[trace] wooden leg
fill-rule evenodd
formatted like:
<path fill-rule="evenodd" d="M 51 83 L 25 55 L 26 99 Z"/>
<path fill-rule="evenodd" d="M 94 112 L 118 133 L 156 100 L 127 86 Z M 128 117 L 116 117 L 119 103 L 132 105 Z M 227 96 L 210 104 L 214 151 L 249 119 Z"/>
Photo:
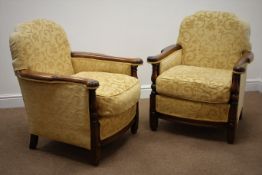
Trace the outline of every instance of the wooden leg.
<path fill-rule="evenodd" d="M 155 95 L 155 91 L 152 90 L 150 97 L 150 119 L 149 117 L 150 123 L 150 127 L 152 131 L 156 131 L 158 127 L 158 118 L 155 111 L 155 104 L 156 100 Z"/>
<path fill-rule="evenodd" d="M 32 134 L 30 136 L 30 141 L 29 148 L 32 149 L 36 149 L 36 148 L 38 141 L 38 136 L 33 134 Z"/>
<path fill-rule="evenodd" d="M 239 120 L 242 120 L 243 116 L 243 107 L 240 114 Z"/>
<path fill-rule="evenodd" d="M 233 144 L 235 139 L 236 128 L 235 124 L 230 123 L 228 126 L 227 131 L 227 141 L 229 144 Z"/>
<path fill-rule="evenodd" d="M 151 114 L 150 112 L 150 127 L 152 131 L 156 131 L 158 127 L 158 118 L 155 113 L 156 112 L 152 112 Z"/>
<path fill-rule="evenodd" d="M 131 132 L 132 134 L 136 134 L 138 129 L 139 119 L 139 103 L 137 103 L 136 112 L 135 119 L 133 120 L 135 120 L 131 127 Z"/>
<path fill-rule="evenodd" d="M 96 150 L 92 150 L 91 154 L 92 154 L 91 160 L 92 159 L 91 161 L 92 165 L 97 166 L 99 165 L 99 161 L 101 156 L 101 148 L 99 147 L 97 147 Z"/>

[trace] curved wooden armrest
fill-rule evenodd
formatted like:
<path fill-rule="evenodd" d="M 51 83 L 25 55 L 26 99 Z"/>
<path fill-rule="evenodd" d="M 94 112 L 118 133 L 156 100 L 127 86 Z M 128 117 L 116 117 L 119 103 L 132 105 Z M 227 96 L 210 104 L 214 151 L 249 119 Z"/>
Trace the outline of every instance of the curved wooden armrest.
<path fill-rule="evenodd" d="M 18 77 L 31 79 L 35 80 L 50 81 L 63 81 L 75 83 L 79 83 L 84 84 L 89 88 L 94 89 L 98 88 L 99 84 L 99 82 L 95 80 L 82 78 L 68 76 L 60 75 L 56 75 L 45 73 L 36 72 L 27 70 L 18 70 L 20 71 L 16 71 L 15 73 Z"/>
<path fill-rule="evenodd" d="M 97 53 L 85 52 L 81 52 L 73 51 L 75 52 L 71 52 L 71 57 L 75 57 L 90 58 L 101 60 L 112 61 L 128 63 L 133 64 L 139 65 L 143 64 L 143 60 L 140 58 L 131 58 L 117 57 L 101 54 Z"/>
<path fill-rule="evenodd" d="M 239 60 L 234 66 L 233 68 L 234 72 L 241 73 L 245 72 L 246 71 L 245 64 L 250 63 L 253 61 L 254 57 L 253 53 L 250 51 L 243 51 L 242 56 Z"/>
<path fill-rule="evenodd" d="M 151 63 L 156 63 L 160 61 L 167 56 L 175 51 L 182 49 L 182 46 L 178 44 L 173 44 L 175 45 L 171 45 L 161 50 L 161 53 L 155 56 L 149 56 L 147 59 L 148 62 Z"/>

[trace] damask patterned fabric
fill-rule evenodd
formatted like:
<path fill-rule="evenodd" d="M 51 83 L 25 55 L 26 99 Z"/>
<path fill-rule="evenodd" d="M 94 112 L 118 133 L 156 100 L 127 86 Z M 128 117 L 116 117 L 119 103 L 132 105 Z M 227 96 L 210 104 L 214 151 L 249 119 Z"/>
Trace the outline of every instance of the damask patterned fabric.
<path fill-rule="evenodd" d="M 51 21 L 43 19 L 39 19 L 28 23 L 24 23 L 16 27 L 15 32 L 12 33 L 10 37 L 10 46 L 13 60 L 13 64 L 14 70 L 28 69 L 33 71 L 63 75 L 70 75 L 74 73 L 71 61 L 71 52 L 69 44 L 65 33 L 63 29 L 57 24 Z"/>
<path fill-rule="evenodd" d="M 100 137 L 102 140 L 107 138 L 111 136 L 119 131 L 128 125 L 132 120 L 135 116 L 136 112 L 136 104 L 129 109 L 119 114 L 118 114 L 111 116 L 100 116 L 99 120 L 100 124 Z"/>
<path fill-rule="evenodd" d="M 156 98 L 156 111 L 165 114 L 172 116 L 197 120 L 204 121 L 222 122 L 226 122 L 228 121 L 228 117 L 229 109 L 230 105 L 225 103 L 226 104 L 222 104 L 195 102 L 193 101 L 174 98 L 167 97 L 159 95 L 157 95 Z"/>
<path fill-rule="evenodd" d="M 240 84 L 239 97 L 238 108 L 237 115 L 237 119 L 238 119 L 239 119 L 241 112 L 243 108 L 244 102 L 245 91 L 246 85 L 246 79 L 247 73 L 243 73 L 245 74 L 241 74 L 240 80 Z M 236 120 L 238 121 L 239 121 L 239 120 Z"/>
<path fill-rule="evenodd" d="M 228 69 L 232 69 L 235 63 L 237 62 L 241 55 L 242 51 L 252 49 L 249 42 L 249 38 L 250 32 L 249 25 L 245 23 L 240 20 L 233 14 L 225 12 L 218 12 L 202 11 L 195 14 L 184 19 L 181 25 L 178 39 L 178 43 L 183 47 L 182 60 L 182 64 L 202 67 L 206 67 Z"/>
<path fill-rule="evenodd" d="M 172 53 L 166 57 L 162 60 L 161 60 L 160 64 L 160 68 L 159 72 L 160 74 L 169 69 L 177 65 L 180 65 L 181 63 L 181 58 L 182 50 L 177 50 L 179 51 L 176 51 Z"/>
<path fill-rule="evenodd" d="M 102 72 L 117 73 L 122 74 L 131 75 L 131 64 L 127 63 L 111 61 L 98 60 L 96 59 L 88 58 L 74 57 L 72 58 L 72 62 L 74 69 L 75 73 L 90 71 Z"/>
<path fill-rule="evenodd" d="M 139 80 L 133 77 L 121 74 L 110 73 L 104 72 L 81 72 L 74 75 L 72 76 L 77 77 L 79 77 L 93 79 L 99 81 L 99 86 L 96 92 L 97 107 L 98 113 L 101 116 L 109 116 L 116 115 L 122 113 L 126 111 L 136 104 L 138 102 L 140 95 L 140 85 Z"/>
<path fill-rule="evenodd" d="M 30 133 L 38 135 L 47 137 L 47 138 L 78 146 L 88 149 L 90 149 L 90 123 L 88 95 L 88 91 L 86 85 L 78 84 L 75 83 L 59 82 L 33 81 L 19 78 L 19 82 L 27 114 Z"/>
<path fill-rule="evenodd" d="M 156 89 L 158 93 L 162 95 L 195 101 L 213 103 L 228 103 L 229 99 L 231 83 L 232 83 L 232 70 L 217 69 L 211 68 L 198 67 L 192 66 L 178 65 L 166 71 L 159 76 L 156 81 Z"/>

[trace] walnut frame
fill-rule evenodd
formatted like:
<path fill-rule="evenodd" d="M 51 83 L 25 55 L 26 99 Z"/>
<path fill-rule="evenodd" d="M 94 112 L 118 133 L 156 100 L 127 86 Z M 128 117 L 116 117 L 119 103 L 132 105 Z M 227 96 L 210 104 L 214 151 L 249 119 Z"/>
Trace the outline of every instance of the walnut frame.
<path fill-rule="evenodd" d="M 101 148 L 102 146 L 111 142 L 123 134 L 130 128 L 132 134 L 136 134 L 138 129 L 139 117 L 139 102 L 137 102 L 136 107 L 136 113 L 134 119 L 130 121 L 130 123 L 122 129 L 113 135 L 101 141 L 100 134 L 100 128 L 99 117 L 97 113 L 96 104 L 96 90 L 99 86 L 99 82 L 95 80 L 82 78 L 78 78 L 69 76 L 59 76 L 45 73 L 35 72 L 27 70 L 14 71 L 18 78 L 22 78 L 30 80 L 40 80 L 49 82 L 52 81 L 60 81 L 76 83 L 84 84 L 87 86 L 89 93 L 89 97 L 90 121 L 91 143 L 91 150 L 89 150 L 91 158 L 91 163 L 96 166 L 98 165 L 100 160 L 101 154 Z M 99 54 L 88 53 L 84 52 L 75 52 L 70 55 L 73 57 L 77 57 L 79 56 L 88 58 L 88 57 L 92 56 L 92 58 L 103 60 L 124 62 L 126 63 L 130 63 L 131 69 L 130 75 L 137 78 L 137 66 L 143 63 L 142 59 L 138 58 L 133 59 L 129 58 L 125 58 L 115 57 Z M 30 134 L 30 138 L 29 149 L 36 149 L 38 141 L 38 136 L 34 134 Z"/>
<path fill-rule="evenodd" d="M 205 121 L 190 119 L 183 118 L 169 115 L 161 113 L 156 111 L 156 95 L 158 94 L 156 91 L 156 80 L 160 73 L 160 61 L 167 56 L 177 50 L 182 49 L 182 46 L 178 45 L 171 45 L 162 50 L 160 55 L 148 57 L 148 62 L 152 64 L 152 74 L 151 79 L 152 83 L 151 88 L 152 90 L 150 96 L 150 104 L 149 119 L 150 127 L 152 131 L 156 131 L 158 127 L 158 118 L 176 122 L 180 122 L 193 125 L 209 126 L 216 127 L 223 127 L 227 129 L 227 141 L 230 145 L 234 143 L 237 124 L 237 116 L 238 104 L 240 87 L 240 83 L 241 73 L 245 73 L 246 69 L 245 65 L 252 62 L 254 58 L 253 52 L 249 51 L 243 51 L 242 56 L 236 64 L 234 65 L 232 79 L 232 85 L 230 91 L 230 99 L 228 103 L 230 106 L 228 117 L 228 122 L 217 122 Z M 241 110 L 240 117 L 241 120 L 243 110 Z"/>

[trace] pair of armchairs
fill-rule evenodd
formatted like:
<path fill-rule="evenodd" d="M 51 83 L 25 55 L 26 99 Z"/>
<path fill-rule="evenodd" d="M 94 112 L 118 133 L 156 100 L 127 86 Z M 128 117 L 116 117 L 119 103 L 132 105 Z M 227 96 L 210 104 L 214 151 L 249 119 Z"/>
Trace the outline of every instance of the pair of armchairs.
<path fill-rule="evenodd" d="M 144 62 L 139 58 L 122 58 L 93 53 L 81 52 L 71 52 L 69 44 L 65 33 L 61 27 L 52 21 L 41 19 L 19 25 L 10 37 L 10 45 L 13 61 L 13 66 L 19 82 L 28 118 L 30 137 L 30 149 L 36 149 L 39 135 L 55 140 L 74 145 L 90 150 L 92 163 L 97 166 L 100 158 L 101 146 L 113 140 L 130 128 L 133 134 L 137 133 L 139 117 L 138 103 L 140 94 L 140 84 L 137 78 L 137 67 Z M 200 12 L 186 18 L 182 23 L 178 40 L 178 44 L 167 47 L 160 55 L 149 57 L 147 61 L 153 65 L 152 82 L 152 92 L 150 96 L 150 126 L 152 130 L 156 130 L 158 125 L 158 118 L 168 119 L 196 124 L 219 125 L 228 127 L 228 142 L 233 143 L 234 135 L 238 120 L 242 113 L 243 99 L 246 75 L 246 65 L 254 59 L 250 50 L 249 37 L 249 27 L 245 25 L 232 14 L 219 12 Z"/>

